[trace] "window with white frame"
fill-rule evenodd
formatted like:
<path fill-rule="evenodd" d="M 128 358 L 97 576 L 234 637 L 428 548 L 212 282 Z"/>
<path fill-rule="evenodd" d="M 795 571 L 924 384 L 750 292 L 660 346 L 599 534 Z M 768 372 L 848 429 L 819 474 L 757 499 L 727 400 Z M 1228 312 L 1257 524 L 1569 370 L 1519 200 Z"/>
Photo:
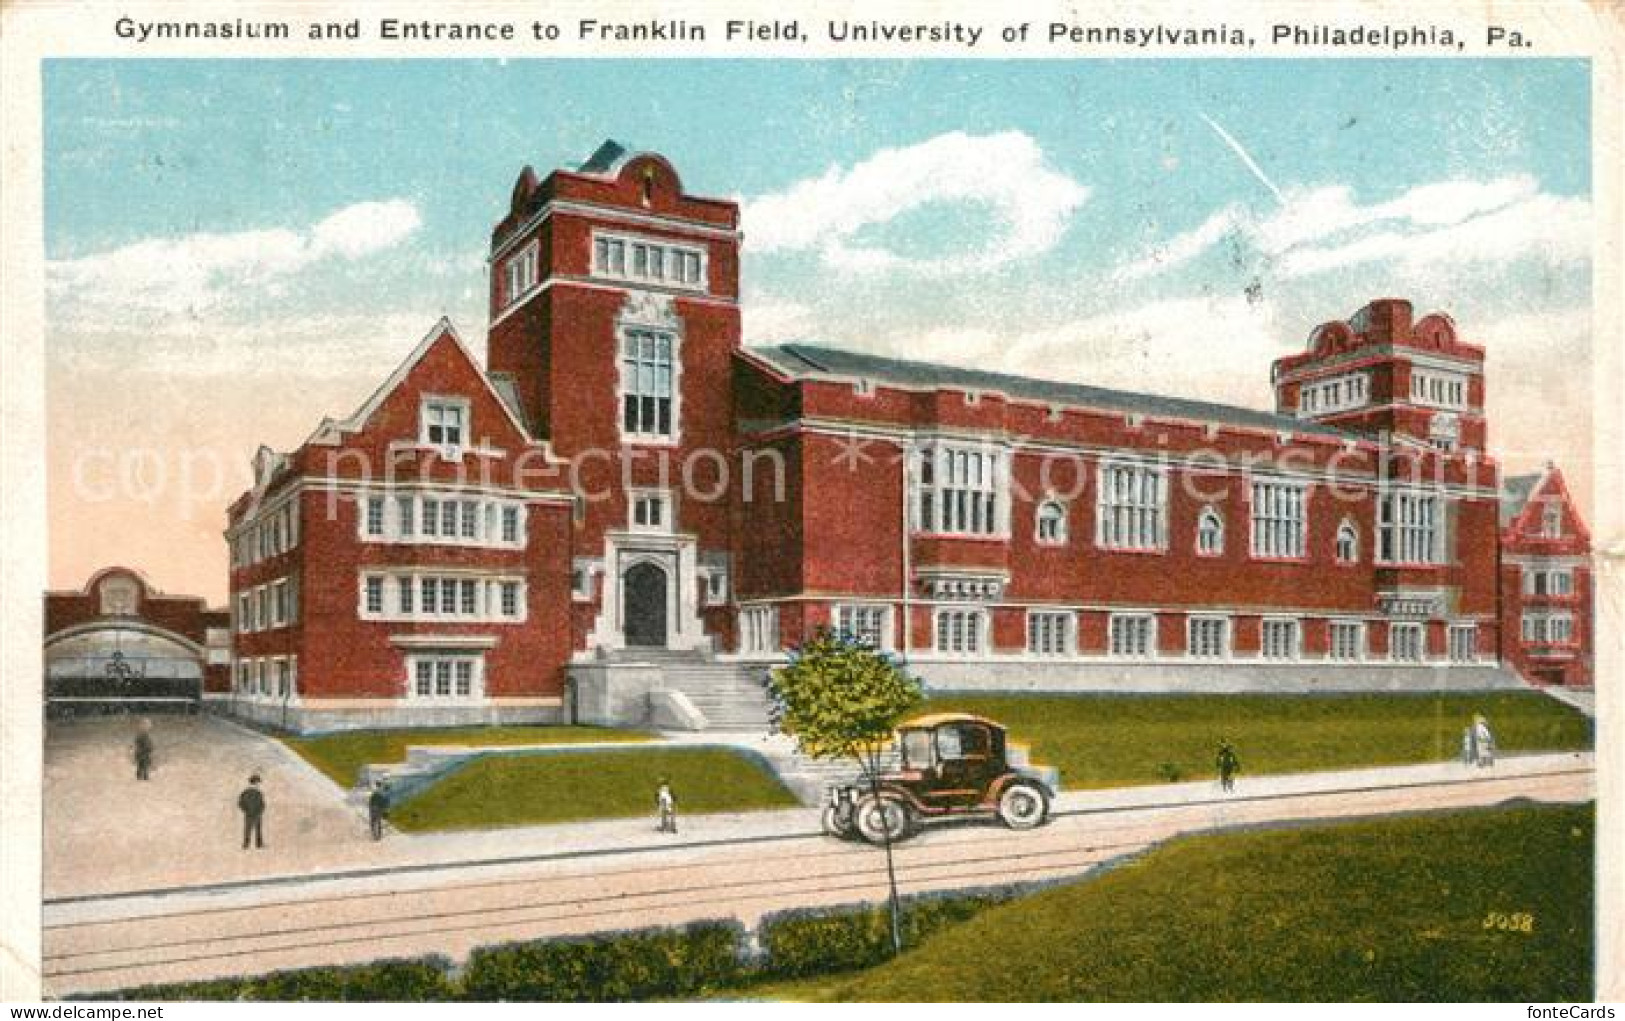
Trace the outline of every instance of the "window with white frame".
<path fill-rule="evenodd" d="M 1227 617 L 1193 616 L 1187 619 L 1187 655 L 1196 658 L 1223 658 L 1228 656 L 1231 650 L 1230 635 L 1230 621 Z"/>
<path fill-rule="evenodd" d="M 467 401 L 462 399 L 429 397 L 424 399 L 420 413 L 421 443 L 448 451 L 455 451 L 467 444 L 469 425 L 469 406 Z"/>
<path fill-rule="evenodd" d="M 539 280 L 539 244 L 533 240 L 519 252 L 508 258 L 504 264 L 504 296 L 506 305 L 510 305 L 524 297 L 535 287 Z"/>
<path fill-rule="evenodd" d="M 688 289 L 705 289 L 705 262 L 702 249 L 622 236 L 595 234 L 593 244 L 593 272 L 595 276 L 660 284 Z"/>
<path fill-rule="evenodd" d="M 272 618 L 271 623 L 273 627 L 284 627 L 290 622 L 289 587 L 286 579 L 282 579 L 273 583 L 271 587 Z"/>
<path fill-rule="evenodd" d="M 1276 559 L 1302 559 L 1306 546 L 1305 489 L 1302 484 L 1270 481 L 1255 481 L 1251 488 L 1251 552 L 1254 557 Z"/>
<path fill-rule="evenodd" d="M 729 593 L 728 572 L 724 567 L 714 566 L 702 572 L 704 603 L 708 606 L 719 606 L 726 605 Z"/>
<path fill-rule="evenodd" d="M 1028 642 L 1028 653 L 1037 656 L 1063 656 L 1071 654 L 1075 646 L 1076 617 L 1074 613 L 1064 611 L 1030 610 L 1027 616 Z"/>
<path fill-rule="evenodd" d="M 1542 514 L 1542 523 L 1541 536 L 1545 538 L 1559 538 L 1563 536 L 1563 509 L 1560 504 L 1553 502 L 1545 505 Z"/>
<path fill-rule="evenodd" d="M 571 581 L 571 591 L 572 599 L 578 601 L 591 601 L 594 593 L 594 577 L 598 569 L 598 564 L 595 560 L 578 558 L 572 562 Z"/>
<path fill-rule="evenodd" d="M 1055 500 L 1045 500 L 1039 504 L 1036 513 L 1035 539 L 1041 544 L 1056 545 L 1065 543 L 1068 537 L 1067 510 L 1065 504 Z"/>
<path fill-rule="evenodd" d="M 890 648 L 889 607 L 877 605 L 853 604 L 840 604 L 835 607 L 833 617 L 836 633 L 847 639 L 864 644 L 875 649 Z"/>
<path fill-rule="evenodd" d="M 1301 645 L 1301 626 L 1299 620 L 1268 618 L 1262 621 L 1261 638 L 1261 656 L 1267 659 L 1295 659 L 1299 656 Z"/>
<path fill-rule="evenodd" d="M 1206 556 L 1216 556 L 1222 554 L 1224 549 L 1224 521 L 1218 510 L 1212 506 L 1204 507 L 1198 518 L 1196 536 L 1196 550 L 1198 554 Z"/>
<path fill-rule="evenodd" d="M 985 649 L 985 637 L 986 617 L 982 611 L 966 609 L 947 609 L 937 611 L 935 615 L 935 648 L 937 652 L 952 655 L 970 655 L 982 653 Z"/>
<path fill-rule="evenodd" d="M 1005 523 L 1008 503 L 1007 460 L 1003 452 L 983 447 L 933 444 L 918 452 L 914 482 L 916 527 L 922 532 L 952 535 L 993 536 L 1006 534 Z"/>
<path fill-rule="evenodd" d="M 1114 614 L 1109 618 L 1108 645 L 1111 656 L 1134 658 L 1149 658 L 1155 653 L 1155 617 L 1149 614 Z"/>
<path fill-rule="evenodd" d="M 365 501 L 364 526 L 366 536 L 379 537 L 384 536 L 385 509 L 385 502 L 383 497 L 368 497 Z"/>
<path fill-rule="evenodd" d="M 365 498 L 360 520 L 360 535 L 366 541 L 424 545 L 449 545 L 521 548 L 525 543 L 526 512 L 523 504 L 516 500 L 493 498 L 457 498 L 450 495 L 401 495 L 389 500 L 379 495 Z"/>
<path fill-rule="evenodd" d="M 740 615 L 740 641 L 742 653 L 764 654 L 778 652 L 780 647 L 778 607 L 770 605 L 743 608 Z"/>
<path fill-rule="evenodd" d="M 1422 662 L 1425 658 L 1425 629 L 1421 623 L 1395 623 L 1390 625 L 1390 660 L 1402 662 Z"/>
<path fill-rule="evenodd" d="M 1448 652 L 1450 660 L 1457 663 L 1470 663 L 1478 660 L 1477 641 L 1477 626 L 1470 624 L 1451 625 L 1448 631 Z"/>
<path fill-rule="evenodd" d="M 525 618 L 526 585 L 522 579 L 515 578 L 425 573 L 409 570 L 366 574 L 362 580 L 361 616 L 369 619 L 411 621 L 455 621 L 475 623 L 499 623 L 519 621 Z"/>
<path fill-rule="evenodd" d="M 1572 570 L 1565 568 L 1547 568 L 1543 569 L 1526 569 L 1523 578 L 1523 590 L 1526 595 L 1564 597 L 1572 595 L 1574 591 Z"/>
<path fill-rule="evenodd" d="M 385 606 L 384 589 L 384 578 L 380 576 L 366 576 L 363 582 L 363 604 L 365 612 L 370 615 L 383 615 Z"/>
<path fill-rule="evenodd" d="M 1565 612 L 1561 613 L 1532 612 L 1523 614 L 1521 622 L 1522 636 L 1524 642 L 1530 644 L 1568 644 L 1574 641 L 1573 615 Z"/>
<path fill-rule="evenodd" d="M 1320 415 L 1329 414 L 1363 406 L 1367 403 L 1369 395 L 1368 375 L 1362 372 L 1346 374 L 1317 382 L 1305 384 L 1302 390 L 1299 409 L 1300 416 Z"/>
<path fill-rule="evenodd" d="M 630 498 L 630 527 L 637 531 L 671 531 L 675 524 L 670 513 L 671 500 L 669 494 L 660 492 L 634 491 Z"/>
<path fill-rule="evenodd" d="M 1467 377 L 1461 373 L 1413 367 L 1411 371 L 1411 398 L 1413 402 L 1444 408 L 1461 409 L 1466 408 L 1468 391 Z"/>
<path fill-rule="evenodd" d="M 237 629 L 241 634 L 254 631 L 251 597 L 250 593 L 240 593 L 238 599 Z"/>
<path fill-rule="evenodd" d="M 1335 556 L 1338 563 L 1356 563 L 1359 558 L 1359 547 L 1358 534 L 1355 526 L 1352 521 L 1346 519 L 1339 525 L 1335 539 Z"/>
<path fill-rule="evenodd" d="M 625 328 L 621 338 L 621 388 L 623 408 L 622 435 L 635 438 L 670 439 L 676 435 L 675 351 L 677 342 L 674 333 L 643 328 Z"/>
<path fill-rule="evenodd" d="M 1414 491 L 1400 490 L 1384 494 L 1379 498 L 1378 549 L 1380 561 L 1387 563 L 1416 564 L 1434 564 L 1442 562 L 1443 507 L 1441 499 L 1437 495 Z"/>
<path fill-rule="evenodd" d="M 1158 550 L 1166 548 L 1167 491 L 1166 478 L 1163 469 L 1137 465 L 1108 463 L 1101 465 L 1098 475 L 1096 543 L 1102 548 L 1133 550 Z"/>
<path fill-rule="evenodd" d="M 1329 626 L 1329 658 L 1342 661 L 1356 661 L 1364 659 L 1366 654 L 1366 629 L 1363 622 L 1355 621 L 1332 621 Z"/>
<path fill-rule="evenodd" d="M 484 665 L 482 656 L 463 654 L 426 654 L 407 657 L 409 683 L 408 694 L 412 700 L 449 701 L 478 699 L 483 693 Z"/>

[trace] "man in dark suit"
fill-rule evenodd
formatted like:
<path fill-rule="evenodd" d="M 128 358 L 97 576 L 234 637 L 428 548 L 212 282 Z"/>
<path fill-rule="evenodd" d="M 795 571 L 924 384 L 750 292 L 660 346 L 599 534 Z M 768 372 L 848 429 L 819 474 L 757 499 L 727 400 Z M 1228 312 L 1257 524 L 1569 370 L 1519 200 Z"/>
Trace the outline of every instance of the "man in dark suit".
<path fill-rule="evenodd" d="M 136 770 L 136 778 L 140 781 L 149 780 L 154 750 L 154 746 L 150 733 L 151 725 L 149 720 L 141 720 L 134 744 L 133 754 Z"/>
<path fill-rule="evenodd" d="M 250 777 L 248 786 L 239 795 L 238 806 L 242 812 L 244 823 L 242 848 L 249 849 L 251 837 L 256 848 L 263 848 L 263 820 L 266 804 L 264 796 L 260 789 L 261 777 L 256 773 Z"/>
<path fill-rule="evenodd" d="M 375 783 L 368 800 L 369 823 L 372 839 L 376 841 L 382 839 L 384 834 L 384 827 L 388 809 L 389 801 L 388 793 L 384 781 L 380 780 Z"/>

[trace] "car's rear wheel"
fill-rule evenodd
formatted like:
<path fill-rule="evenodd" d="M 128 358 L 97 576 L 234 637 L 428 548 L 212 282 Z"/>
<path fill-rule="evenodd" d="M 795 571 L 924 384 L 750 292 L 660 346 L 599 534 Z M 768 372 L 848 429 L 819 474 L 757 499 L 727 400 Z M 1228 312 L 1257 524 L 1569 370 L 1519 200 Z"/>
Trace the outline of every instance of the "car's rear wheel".
<path fill-rule="evenodd" d="M 874 844 L 894 843 L 904 840 L 915 832 L 917 828 L 913 808 L 900 798 L 883 796 L 879 797 L 870 796 L 858 804 L 856 815 L 857 829 L 865 839 Z"/>
<path fill-rule="evenodd" d="M 998 802 L 998 818 L 1010 829 L 1030 829 L 1040 825 L 1046 820 L 1049 809 L 1048 795 L 1036 784 L 1018 780 L 1005 789 Z"/>

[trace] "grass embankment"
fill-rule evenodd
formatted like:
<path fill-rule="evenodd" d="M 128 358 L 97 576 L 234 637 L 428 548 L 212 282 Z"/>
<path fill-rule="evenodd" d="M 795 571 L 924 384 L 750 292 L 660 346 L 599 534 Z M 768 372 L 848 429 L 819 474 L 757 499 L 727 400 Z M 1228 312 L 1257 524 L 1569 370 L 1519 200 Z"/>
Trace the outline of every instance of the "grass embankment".
<path fill-rule="evenodd" d="M 1460 694 L 1190 695 L 945 695 L 931 698 L 925 711 L 968 711 L 988 716 L 1010 727 L 1012 740 L 1030 745 L 1035 761 L 1059 768 L 1063 788 L 1084 789 L 1211 778 L 1217 742 L 1222 736 L 1234 743 L 1242 763 L 1241 776 L 1355 768 L 1449 760 L 1458 756 L 1462 731 L 1475 712 L 1487 716 L 1502 753 L 1587 749 L 1592 742 L 1590 721 L 1573 709 L 1537 692 L 1511 692 Z"/>
<path fill-rule="evenodd" d="M 1141 1001 L 1585 1001 L 1592 998 L 1593 808 L 1588 806 L 1522 806 L 1179 839 L 1094 880 L 1057 887 L 985 911 L 887 964 L 862 973 L 754 988 L 751 997 L 860 1001 Z"/>
<path fill-rule="evenodd" d="M 353 787 L 358 781 L 361 768 L 366 765 L 404 762 L 408 746 L 448 745 L 499 746 L 575 744 L 598 742 L 638 742 L 651 740 L 653 735 L 644 732 L 602 727 L 537 725 L 533 726 L 474 726 L 433 729 L 395 729 L 340 732 L 309 737 L 286 737 L 281 740 L 341 787 Z"/>
<path fill-rule="evenodd" d="M 681 815 L 794 807 L 798 802 L 767 766 L 753 758 L 727 749 L 652 747 L 490 756 L 471 761 L 391 811 L 391 821 L 401 829 L 414 831 L 485 828 L 654 815 L 656 786 L 663 776 L 670 782 Z"/>

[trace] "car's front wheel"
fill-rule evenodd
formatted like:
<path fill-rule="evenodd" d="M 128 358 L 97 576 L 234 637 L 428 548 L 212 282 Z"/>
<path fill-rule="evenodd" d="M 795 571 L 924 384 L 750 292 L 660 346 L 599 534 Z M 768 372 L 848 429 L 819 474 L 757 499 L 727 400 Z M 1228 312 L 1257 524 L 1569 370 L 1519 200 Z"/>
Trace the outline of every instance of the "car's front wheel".
<path fill-rule="evenodd" d="M 998 817 L 1008 828 L 1021 830 L 1037 827 L 1046 820 L 1049 809 L 1048 795 L 1036 784 L 1025 781 L 1013 782 L 1001 795 L 998 804 Z"/>
<path fill-rule="evenodd" d="M 916 830 L 913 808 L 899 798 L 882 796 L 878 797 L 871 796 L 858 805 L 856 819 L 858 831 L 866 840 L 874 844 L 895 843 L 905 839 Z"/>
<path fill-rule="evenodd" d="M 822 818 L 822 823 L 825 833 L 842 839 L 851 840 L 858 835 L 855 824 L 853 806 L 848 802 L 843 804 L 831 804 L 825 806 Z"/>

